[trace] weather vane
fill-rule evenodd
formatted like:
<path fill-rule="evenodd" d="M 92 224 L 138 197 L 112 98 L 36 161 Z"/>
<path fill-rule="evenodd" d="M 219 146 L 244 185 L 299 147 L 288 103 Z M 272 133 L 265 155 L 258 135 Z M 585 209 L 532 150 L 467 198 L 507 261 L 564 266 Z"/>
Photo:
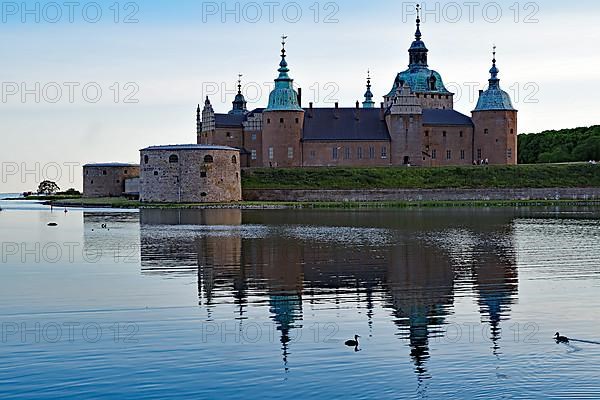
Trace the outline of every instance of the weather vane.
<path fill-rule="evenodd" d="M 289 37 L 284 34 L 281 38 L 282 38 L 282 44 L 285 49 L 286 39 Z"/>
<path fill-rule="evenodd" d="M 420 11 L 421 9 L 420 4 L 418 4 L 416 5 L 417 19 L 420 19 Z"/>

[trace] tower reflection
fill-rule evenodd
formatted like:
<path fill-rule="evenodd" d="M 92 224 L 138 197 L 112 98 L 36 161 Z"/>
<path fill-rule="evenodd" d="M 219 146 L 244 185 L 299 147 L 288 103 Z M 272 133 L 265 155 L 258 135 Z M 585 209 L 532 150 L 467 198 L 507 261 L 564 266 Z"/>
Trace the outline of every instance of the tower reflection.
<path fill-rule="evenodd" d="M 294 340 L 303 328 L 305 309 L 321 301 L 338 308 L 351 303 L 364 310 L 370 330 L 376 313 L 388 313 L 397 328 L 397 337 L 406 343 L 415 372 L 420 382 L 431 378 L 428 363 L 431 356 L 431 340 L 443 334 L 447 317 L 454 312 L 454 300 L 458 291 L 465 291 L 468 286 L 475 291 L 482 318 L 490 325 L 494 353 L 498 355 L 501 336 L 500 323 L 508 318 L 518 291 L 518 281 L 510 215 L 490 213 L 484 222 L 461 210 L 452 213 L 424 212 L 326 212 L 211 210 L 142 210 L 140 216 L 140 236 L 142 273 L 168 276 L 197 274 L 199 302 L 211 322 L 216 310 L 224 304 L 234 305 L 236 311 L 233 317 L 241 326 L 248 317 L 249 307 L 267 307 L 270 320 L 276 325 L 285 371 L 293 354 Z"/>

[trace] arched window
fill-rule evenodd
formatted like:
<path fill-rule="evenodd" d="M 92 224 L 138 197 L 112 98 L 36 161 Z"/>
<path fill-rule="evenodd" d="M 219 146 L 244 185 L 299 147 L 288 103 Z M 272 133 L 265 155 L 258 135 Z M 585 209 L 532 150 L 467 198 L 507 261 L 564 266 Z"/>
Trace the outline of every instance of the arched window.
<path fill-rule="evenodd" d="M 169 163 L 174 164 L 174 163 L 178 163 L 179 161 L 179 159 L 177 155 L 171 155 L 169 158 Z"/>
<path fill-rule="evenodd" d="M 144 163 L 147 164 L 148 164 L 149 160 L 149 158 L 146 154 L 144 157 Z"/>
<path fill-rule="evenodd" d="M 210 155 L 206 155 L 204 158 L 204 162 L 207 163 L 212 163 L 214 162 L 214 158 Z"/>
<path fill-rule="evenodd" d="M 234 156 L 232 156 L 232 164 L 237 164 L 237 158 L 234 154 Z"/>

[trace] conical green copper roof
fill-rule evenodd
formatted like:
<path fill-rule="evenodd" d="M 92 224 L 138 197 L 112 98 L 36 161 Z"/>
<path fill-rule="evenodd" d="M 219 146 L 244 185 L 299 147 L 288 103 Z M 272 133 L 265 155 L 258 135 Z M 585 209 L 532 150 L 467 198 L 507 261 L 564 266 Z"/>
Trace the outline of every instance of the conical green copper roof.
<path fill-rule="evenodd" d="M 491 77 L 489 80 L 489 88 L 480 95 L 475 111 L 491 111 L 502 110 L 511 111 L 515 110 L 509 94 L 500 88 L 500 79 L 498 78 L 499 70 L 496 65 L 496 51 L 494 46 L 494 52 L 493 65 L 490 71 Z"/>
<path fill-rule="evenodd" d="M 283 45 L 281 57 L 280 68 L 278 69 L 279 75 L 277 79 L 275 79 L 275 89 L 270 93 L 268 106 L 265 111 L 303 111 L 299 104 L 297 92 L 293 89 L 293 79 L 290 78 L 288 74 L 289 70 L 286 58 L 285 41 L 286 37 L 284 35 L 282 45 Z"/>

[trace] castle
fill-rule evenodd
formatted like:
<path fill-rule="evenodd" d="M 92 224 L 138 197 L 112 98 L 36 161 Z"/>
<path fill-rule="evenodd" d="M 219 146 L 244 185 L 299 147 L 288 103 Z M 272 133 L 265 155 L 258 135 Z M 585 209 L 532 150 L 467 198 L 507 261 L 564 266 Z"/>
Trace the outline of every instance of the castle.
<path fill-rule="evenodd" d="M 281 60 L 274 89 L 270 94 L 268 106 L 249 111 L 242 90 L 241 81 L 238 81 L 238 93 L 228 114 L 216 114 L 207 96 L 203 111 L 198 104 L 196 119 L 198 144 L 234 147 L 241 151 L 241 167 L 290 167 L 349 166 L 421 166 L 425 167 L 471 165 L 476 164 L 517 165 L 517 111 L 513 106 L 509 95 L 500 88 L 495 48 L 488 90 L 480 91 L 478 102 L 470 117 L 454 110 L 454 94 L 447 90 L 440 74 L 428 67 L 428 49 L 423 41 L 420 28 L 421 20 L 417 15 L 415 39 L 409 50 L 409 68 L 397 74 L 392 87 L 379 108 L 375 107 L 369 76 L 362 106 L 357 102 L 355 108 L 342 108 L 336 103 L 334 108 L 302 107 L 301 89 L 295 91 L 286 59 L 285 36 L 282 43 Z"/>

